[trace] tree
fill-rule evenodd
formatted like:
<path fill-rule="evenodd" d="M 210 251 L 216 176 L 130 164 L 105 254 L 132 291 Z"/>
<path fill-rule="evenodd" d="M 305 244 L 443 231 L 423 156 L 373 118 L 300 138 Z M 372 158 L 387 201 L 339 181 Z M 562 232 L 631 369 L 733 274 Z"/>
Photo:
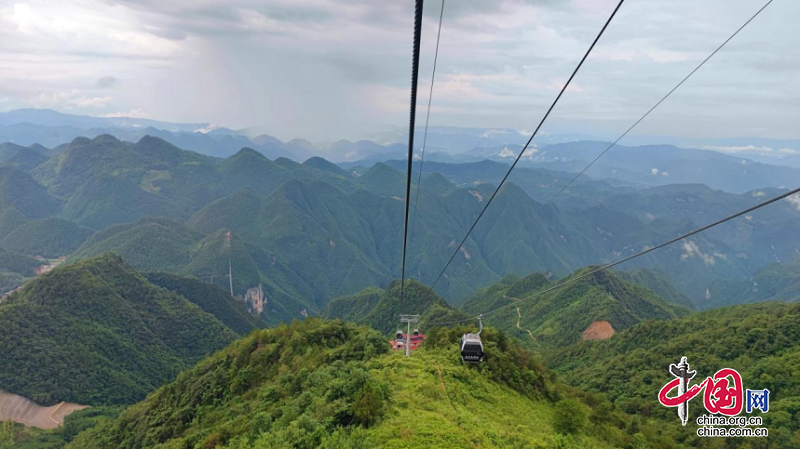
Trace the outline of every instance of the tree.
<path fill-rule="evenodd" d="M 588 414 L 585 407 L 578 402 L 570 399 L 564 399 L 555 404 L 554 409 L 554 428 L 558 433 L 567 435 L 572 434 L 577 434 L 581 433 L 588 423 Z"/>

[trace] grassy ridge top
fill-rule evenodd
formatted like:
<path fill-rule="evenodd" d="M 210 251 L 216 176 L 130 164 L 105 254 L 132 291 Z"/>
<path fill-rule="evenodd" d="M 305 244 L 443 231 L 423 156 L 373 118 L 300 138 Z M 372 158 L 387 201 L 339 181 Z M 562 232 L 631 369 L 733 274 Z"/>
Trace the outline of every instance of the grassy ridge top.
<path fill-rule="evenodd" d="M 588 407 L 556 384 L 551 374 L 499 332 L 488 330 L 484 333 L 491 361 L 477 366 L 462 364 L 453 340 L 460 329 L 433 331 L 427 343 L 410 359 L 390 350 L 382 334 L 365 327 L 339 321 L 325 321 L 314 318 L 251 334 L 201 362 L 120 415 L 78 436 L 69 447 L 228 447 L 232 448 L 317 447 L 528 447 L 570 444 L 580 447 L 610 447 L 628 444 L 632 440 L 624 433 L 625 418 L 610 411 L 603 421 L 590 412 Z"/>

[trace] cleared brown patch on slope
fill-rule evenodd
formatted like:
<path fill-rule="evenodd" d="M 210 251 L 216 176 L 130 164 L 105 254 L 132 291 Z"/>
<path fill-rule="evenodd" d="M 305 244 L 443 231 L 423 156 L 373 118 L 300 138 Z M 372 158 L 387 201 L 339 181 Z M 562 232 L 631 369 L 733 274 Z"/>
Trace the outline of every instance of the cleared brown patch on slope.
<path fill-rule="evenodd" d="M 615 331 L 612 326 L 608 321 L 603 320 L 601 321 L 593 321 L 591 325 L 584 330 L 581 336 L 582 340 L 603 340 L 609 338 L 614 335 Z"/>
<path fill-rule="evenodd" d="M 11 421 L 33 427 L 44 429 L 52 429 L 58 427 L 63 424 L 64 418 L 71 413 L 89 407 L 87 406 L 62 402 L 53 406 L 47 407 L 43 407 L 24 397 L 0 390 L 0 422 L 5 421 Z"/>

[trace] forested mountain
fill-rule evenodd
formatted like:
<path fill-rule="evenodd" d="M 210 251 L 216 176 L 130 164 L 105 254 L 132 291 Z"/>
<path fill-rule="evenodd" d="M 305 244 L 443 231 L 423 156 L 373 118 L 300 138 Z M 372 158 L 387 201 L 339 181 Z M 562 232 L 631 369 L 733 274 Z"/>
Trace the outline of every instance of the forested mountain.
<path fill-rule="evenodd" d="M 104 134 L 93 139 L 77 138 L 29 173 L 8 166 L 0 169 L 0 247 L 29 256 L 80 258 L 115 251 L 143 271 L 163 270 L 178 274 L 192 274 L 230 291 L 228 264 L 233 272 L 233 293 L 245 299 L 271 323 L 320 312 L 331 298 L 373 287 L 385 288 L 399 273 L 405 176 L 387 163 L 348 172 L 318 157 L 301 164 L 284 158 L 272 160 L 247 147 L 226 159 L 217 159 L 180 149 L 158 138 L 145 137 L 132 144 Z M 504 187 L 436 287 L 452 304 L 459 305 L 478 288 L 493 284 L 509 274 L 522 275 L 539 270 L 563 277 L 585 265 L 615 261 L 776 193 L 763 190 L 737 195 L 692 185 L 645 188 L 582 179 L 554 204 L 544 200 L 567 174 L 538 169 L 524 169 Z M 630 270 L 659 267 L 659 277 L 675 289 L 675 298 L 687 296 L 695 307 L 708 307 L 707 294 L 723 285 L 745 281 L 768 263 L 787 259 L 800 249 L 800 211 L 787 202 L 647 256 L 622 268 Z M 479 164 L 431 164 L 422 180 L 418 203 L 413 210 L 408 261 L 409 276 L 428 284 L 433 282 L 493 190 L 491 182 L 506 166 L 486 161 Z M 8 285 L 22 283 L 20 276 L 11 276 Z"/>
<path fill-rule="evenodd" d="M 547 362 L 568 382 L 586 390 L 602 393 L 621 410 L 639 415 L 642 422 L 677 422 L 675 409 L 660 406 L 655 400 L 658 390 L 673 378 L 667 373 L 668 366 L 686 356 L 692 369 L 697 371 L 697 378 L 704 378 L 725 367 L 736 369 L 742 376 L 745 388 L 770 390 L 769 412 L 762 414 L 765 427 L 769 427 L 769 436 L 763 447 L 800 447 L 800 381 L 797 372 L 800 361 L 800 305 L 772 302 L 717 309 L 666 321 L 647 321 L 634 326 L 605 341 L 584 341 L 563 350 Z M 663 443 L 698 444 L 693 426 L 668 426 L 663 426 Z M 704 410 L 700 406 L 690 407 L 690 423 Z M 746 442 L 728 440 L 729 446 L 746 446 Z"/>
<path fill-rule="evenodd" d="M 394 282 L 385 291 L 374 288 L 368 288 L 358 293 L 333 299 L 321 314 L 325 318 L 336 318 L 369 326 L 386 334 L 393 333 L 400 325 L 397 319 L 398 315 L 407 311 L 411 311 L 420 316 L 420 321 L 427 327 L 431 327 L 426 323 L 458 321 L 471 318 L 469 316 L 453 308 L 424 285 L 412 280 L 406 284 L 402 305 L 400 301 L 400 282 Z"/>
<path fill-rule="evenodd" d="M 731 305 L 768 301 L 800 302 L 800 257 L 783 263 L 773 263 L 757 271 L 750 280 L 738 281 L 720 282 L 711 287 L 708 292 L 708 308 L 713 308 Z"/>
<path fill-rule="evenodd" d="M 167 289 L 154 285 L 116 256 L 107 255 L 61 267 L 27 284 L 23 290 L 8 297 L 0 305 L 0 385 L 5 390 L 25 396 L 45 405 L 66 401 L 89 405 L 124 404 L 136 401 L 206 355 L 226 345 L 238 335 L 223 323 L 235 324 L 239 333 L 256 327 L 256 323 L 241 316 L 241 304 L 174 278 L 156 277 Z M 182 296 L 171 289 L 187 294 Z M 219 314 L 219 319 L 210 313 Z M 227 302 L 211 304 L 223 300 Z"/>
<path fill-rule="evenodd" d="M 666 302 L 647 289 L 628 282 L 612 271 L 602 271 L 588 276 L 565 286 L 543 294 L 538 293 L 553 285 L 544 275 L 535 273 L 523 278 L 509 276 L 502 281 L 490 287 L 482 289 L 466 301 L 461 310 L 473 316 L 490 311 L 499 310 L 486 318 L 486 322 L 511 334 L 517 335 L 530 347 L 549 350 L 582 340 L 605 339 L 617 332 L 649 319 L 664 320 L 686 315 L 690 312 L 684 307 Z M 594 267 L 588 267 L 556 282 L 570 282 L 571 278 L 580 276 Z"/>
<path fill-rule="evenodd" d="M 391 353 L 384 337 L 372 329 L 339 322 L 310 319 L 303 322 L 255 333 L 196 365 L 140 403 L 125 410 L 118 418 L 103 422 L 74 439 L 68 447 L 150 447 L 155 445 L 190 447 L 385 447 L 506 446 L 530 447 L 537 444 L 583 447 L 617 447 L 649 441 L 643 434 L 633 435 L 626 430 L 631 418 L 621 413 L 608 411 L 608 404 L 597 398 L 582 399 L 554 380 L 554 376 L 502 334 L 488 329 L 483 338 L 493 357 L 485 364 L 470 367 L 460 363 L 452 339 L 457 331 L 431 334 L 424 346 L 410 360 L 398 353 Z M 604 411 L 602 415 L 591 411 L 589 404 Z"/>

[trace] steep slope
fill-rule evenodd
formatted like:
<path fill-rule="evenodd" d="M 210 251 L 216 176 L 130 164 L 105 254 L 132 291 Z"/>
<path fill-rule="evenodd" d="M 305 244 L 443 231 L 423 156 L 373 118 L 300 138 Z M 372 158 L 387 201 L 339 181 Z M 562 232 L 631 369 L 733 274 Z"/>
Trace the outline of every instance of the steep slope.
<path fill-rule="evenodd" d="M 15 208 L 12 206 L 4 209 L 0 213 L 0 239 L 4 238 L 8 234 L 15 229 L 24 224 L 29 220 Z"/>
<path fill-rule="evenodd" d="M 233 275 L 234 295 L 246 303 L 252 312 L 268 323 L 274 323 L 295 318 L 302 318 L 304 313 L 315 313 L 317 309 L 304 299 L 303 281 L 272 254 L 257 245 L 242 241 L 238 236 L 222 229 L 209 235 L 189 229 L 181 222 L 163 218 L 144 218 L 135 223 L 116 225 L 93 235 L 76 251 L 71 260 L 76 260 L 100 255 L 106 252 L 115 252 L 137 269 L 146 272 L 161 271 L 182 275 L 191 275 L 229 292 L 229 261 Z"/>
<path fill-rule="evenodd" d="M 468 319 L 468 316 L 453 308 L 429 289 L 417 281 L 412 280 L 407 282 L 402 307 L 400 305 L 400 282 L 394 282 L 384 291 L 373 288 L 366 289 L 356 294 L 333 299 L 322 313 L 324 318 L 336 318 L 361 324 L 365 324 L 386 334 L 393 332 L 401 325 L 398 320 L 398 314 L 410 311 L 420 316 L 420 325 L 430 322 L 447 322 L 455 320 Z"/>
<path fill-rule="evenodd" d="M 212 315 L 233 331 L 240 335 L 246 335 L 256 329 L 264 327 L 264 323 L 249 312 L 244 302 L 234 299 L 229 293 L 215 286 L 201 281 L 197 279 L 185 277 L 167 273 L 146 273 L 147 280 L 153 284 L 174 292 L 182 296 L 198 306 L 204 311 Z"/>
<path fill-rule="evenodd" d="M 688 310 L 683 307 L 665 302 L 647 289 L 627 282 L 614 272 L 605 270 L 543 295 L 535 295 L 550 284 L 542 275 L 534 274 L 519 280 L 510 279 L 480 291 L 464 304 L 463 310 L 470 314 L 479 314 L 503 306 L 507 306 L 486 320 L 493 326 L 522 335 L 526 333 L 523 340 L 532 345 L 550 349 L 570 344 L 587 337 L 584 333 L 588 330 L 591 336 L 593 326 L 610 327 L 616 332 L 632 326 L 646 319 L 667 319 L 687 314 Z M 578 277 L 593 267 L 589 267 L 572 274 Z M 525 298 L 516 305 L 510 304 Z"/>
<path fill-rule="evenodd" d="M 689 298 L 678 291 L 664 274 L 662 270 L 639 269 L 635 269 L 630 271 L 621 271 L 617 274 L 627 282 L 639 285 L 651 291 L 667 302 L 684 306 L 690 309 L 695 307 L 694 302 Z"/>
<path fill-rule="evenodd" d="M 0 164 L 5 165 L 9 165 L 25 172 L 29 172 L 34 168 L 47 160 L 47 156 L 33 147 L 24 147 L 8 142 L 0 144 Z"/>
<path fill-rule="evenodd" d="M 304 281 L 319 305 L 324 306 L 331 298 L 373 286 L 383 287 L 400 274 L 398 261 L 401 253 L 403 201 L 399 197 L 380 194 L 370 190 L 344 191 L 322 182 L 308 183 L 295 179 L 283 184 L 266 198 L 251 191 L 242 191 L 208 205 L 189 219 L 188 225 L 206 234 L 227 228 L 245 241 L 252 242 L 273 253 Z M 493 211 L 479 225 L 440 283 L 443 292 L 449 291 L 448 299 L 457 304 L 477 287 L 499 281 L 501 274 L 550 269 L 563 276 L 577 268 L 604 258 L 605 253 L 577 228 L 555 207 L 537 203 L 511 184 L 498 194 Z M 428 190 L 426 181 L 420 193 L 419 215 L 414 217 L 408 256 L 408 273 L 427 283 L 432 282 L 492 191 L 489 184 L 467 189 L 454 188 L 439 177 L 433 177 Z M 392 171 L 388 166 L 373 168 L 379 171 Z"/>
<path fill-rule="evenodd" d="M 784 263 L 776 263 L 768 265 L 758 271 L 748 280 L 736 282 L 719 282 L 712 285 L 708 290 L 708 297 L 703 308 L 713 308 L 731 305 L 751 303 L 775 300 L 789 302 L 800 302 L 800 257 Z"/>
<path fill-rule="evenodd" d="M 761 414 L 769 431 L 769 447 L 798 447 L 800 431 L 800 378 L 797 374 L 800 358 L 800 305 L 771 302 L 718 309 L 666 321 L 646 321 L 628 329 L 603 342 L 582 342 L 565 349 L 550 359 L 550 363 L 568 382 L 591 391 L 602 392 L 620 408 L 660 423 L 669 422 L 669 426 L 661 424 L 662 429 L 671 432 L 665 436 L 673 441 L 691 439 L 697 426 L 680 426 L 673 408 L 661 407 L 656 401 L 657 390 L 673 378 L 667 371 L 669 365 L 686 356 L 693 370 L 697 371 L 696 381 L 726 367 L 736 369 L 742 376 L 745 388 L 770 390 L 769 412 Z M 697 415 L 705 411 L 700 405 L 692 405 L 689 420 L 692 424 Z"/>
<path fill-rule="evenodd" d="M 35 275 L 35 270 L 44 263 L 43 262 L 31 257 L 20 254 L 15 252 L 0 248 L 0 271 L 13 272 L 28 277 Z"/>
<path fill-rule="evenodd" d="M 379 332 L 351 324 L 312 319 L 255 333 L 206 359 L 112 421 L 103 423 L 78 436 L 68 447 L 349 447 L 524 447 L 563 445 L 581 447 L 620 447 L 633 441 L 623 430 L 628 418 L 618 413 L 608 413 L 603 422 L 588 426 L 589 408 L 557 385 L 546 370 L 499 333 L 487 331 L 485 341 L 493 356 L 491 362 L 478 366 L 461 365 L 449 332 L 439 333 L 410 359 L 388 351 L 388 346 Z"/>
<path fill-rule="evenodd" d="M 107 252 L 114 252 L 135 268 L 144 271 L 157 271 L 180 272 L 190 263 L 192 247 L 202 239 L 203 235 L 189 229 L 180 222 L 163 218 L 145 218 L 133 223 L 115 225 L 93 234 L 75 252 L 71 258 L 76 259 L 98 256 Z"/>
<path fill-rule="evenodd" d="M 58 218 L 46 218 L 27 222 L 16 228 L 0 241 L 0 245 L 4 248 L 24 254 L 35 256 L 40 256 L 52 258 L 66 256 L 74 251 L 92 234 L 91 230 L 69 221 Z"/>
<path fill-rule="evenodd" d="M 218 320 L 181 296 L 152 284 L 117 257 L 108 255 L 59 268 L 27 284 L 23 290 L 12 295 L 0 305 L 0 347 L 4 348 L 0 357 L 0 385 L 9 392 L 19 394 L 44 405 L 65 401 L 89 405 L 130 403 L 142 399 L 145 394 L 172 378 L 182 369 L 233 340 L 236 334 Z"/>
<path fill-rule="evenodd" d="M 89 177 L 69 198 L 63 208 L 62 217 L 93 229 L 102 229 L 115 224 L 136 221 L 139 217 L 150 216 L 160 216 L 172 218 L 180 217 L 180 208 L 173 202 L 155 193 L 143 189 L 139 183 L 129 179 L 100 173 Z"/>
<path fill-rule="evenodd" d="M 30 175 L 11 167 L 0 167 L 0 210 L 5 210 L 9 208 L 13 208 L 20 212 L 24 217 L 31 219 L 38 219 L 58 214 L 60 207 L 59 201 L 50 195 L 43 186 L 39 185 Z"/>
<path fill-rule="evenodd" d="M 338 166 L 327 160 L 323 158 L 315 156 L 303 162 L 304 165 L 323 171 L 347 178 L 351 177 L 349 173 L 348 173 Z"/>

